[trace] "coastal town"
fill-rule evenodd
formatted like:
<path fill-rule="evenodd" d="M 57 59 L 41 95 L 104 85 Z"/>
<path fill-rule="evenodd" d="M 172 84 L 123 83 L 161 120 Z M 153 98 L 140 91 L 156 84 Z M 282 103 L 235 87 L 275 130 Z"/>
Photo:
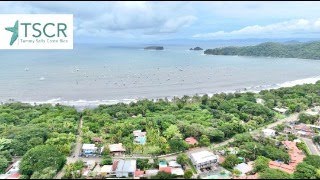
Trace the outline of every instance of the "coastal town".
<path fill-rule="evenodd" d="M 67 158 L 67 162 L 64 168 L 59 172 L 55 178 L 59 179 L 68 174 L 68 178 L 100 179 L 117 178 L 139 179 L 152 178 L 182 178 L 221 179 L 257 179 L 262 176 L 259 175 L 260 158 L 267 159 L 265 166 L 272 170 L 278 170 L 287 174 L 292 174 L 297 171 L 297 167 L 309 155 L 320 156 L 320 148 L 319 141 L 315 140 L 319 136 L 320 124 L 320 107 L 316 106 L 298 114 L 286 115 L 287 108 L 273 108 L 276 112 L 283 115 L 283 118 L 276 122 L 265 127 L 250 132 L 245 135 L 252 138 L 252 141 L 274 143 L 277 147 L 285 149 L 289 157 L 287 160 L 282 159 L 270 160 L 262 155 L 258 155 L 253 158 L 248 158 L 242 151 L 242 146 L 236 143 L 237 136 L 224 142 L 207 146 L 199 146 L 199 140 L 193 137 L 188 137 L 183 140 L 188 144 L 188 149 L 183 152 L 174 153 L 157 156 L 149 156 L 136 154 L 126 155 L 126 148 L 122 143 L 114 144 L 102 144 L 102 138 L 96 137 L 91 139 L 92 144 L 81 143 L 81 137 L 78 135 L 78 144 L 74 150 L 74 154 Z M 18 157 L 11 165 L 7 167 L 5 173 L 0 175 L 1 179 L 20 179 L 19 166 L 20 161 Z M 148 132 L 140 130 L 134 130 L 132 134 L 134 138 L 134 144 L 138 144 L 143 146 L 148 143 Z M 69 170 L 66 167 L 75 164 L 80 164 L 77 169 Z M 302 123 L 315 116 L 311 124 Z M 259 98 L 256 103 L 264 103 Z M 253 150 L 259 147 L 255 146 Z"/>

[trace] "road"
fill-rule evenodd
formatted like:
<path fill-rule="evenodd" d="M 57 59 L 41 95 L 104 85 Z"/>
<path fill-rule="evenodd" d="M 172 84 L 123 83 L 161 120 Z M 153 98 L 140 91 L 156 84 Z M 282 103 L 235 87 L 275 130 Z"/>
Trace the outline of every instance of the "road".
<path fill-rule="evenodd" d="M 74 163 L 75 162 L 81 158 L 77 156 L 80 154 L 81 148 L 82 142 L 81 144 L 82 130 L 82 125 L 83 123 L 82 116 L 79 121 L 78 135 L 77 136 L 75 147 L 73 153 L 70 157 L 67 157 L 67 161 L 66 164 Z M 55 179 L 61 179 L 63 177 L 64 173 L 64 168 L 56 175 Z M 91 160 L 88 158 L 86 158 L 86 160 Z"/>
<path fill-rule="evenodd" d="M 296 121 L 298 118 L 299 113 L 298 115 L 298 113 L 294 113 L 289 116 L 284 118 L 284 119 L 276 121 L 276 122 L 270 124 L 265 126 L 264 128 L 273 128 L 283 123 Z M 230 139 L 220 143 L 215 144 L 211 147 L 216 148 L 226 145 L 234 140 L 234 138 L 232 138 Z M 261 128 L 254 130 L 249 133 L 253 134 L 257 133 L 261 131 Z"/>
<path fill-rule="evenodd" d="M 312 155 L 320 155 L 320 151 L 319 150 L 316 146 L 311 139 L 302 137 L 299 138 L 304 141 L 310 151 Z"/>
<path fill-rule="evenodd" d="M 102 158 L 96 157 L 91 157 L 87 158 L 83 157 L 78 157 L 81 151 L 81 147 L 82 143 L 81 144 L 82 130 L 82 122 L 83 124 L 82 118 L 80 118 L 79 125 L 78 134 L 75 147 L 72 156 L 68 157 L 67 158 L 67 164 L 72 163 L 78 160 L 88 161 L 89 160 L 95 160 L 96 162 L 100 162 Z M 292 122 L 297 120 L 299 114 L 295 113 L 281 120 L 279 120 L 264 127 L 265 128 L 272 128 L 280 124 L 287 122 Z M 115 159 L 130 159 L 134 158 L 135 159 L 139 158 L 148 159 L 153 159 L 153 157 L 149 156 L 136 156 L 134 155 L 130 156 L 126 155 L 128 156 L 116 156 L 112 158 Z M 176 159 L 178 152 L 177 154 L 173 154 L 158 156 L 158 158 L 168 160 L 166 161 L 174 160 Z M 193 148 L 186 151 L 187 155 L 194 152 L 206 150 L 210 150 L 210 148 L 208 147 L 200 147 L 196 148 Z M 226 145 L 234 140 L 234 138 L 232 138 L 227 140 L 220 143 L 214 144 L 213 143 L 212 148 L 217 148 Z M 57 175 L 54 179 L 61 179 L 64 173 L 62 169 Z M 262 129 L 260 128 L 249 132 L 252 134 L 257 133 Z"/>

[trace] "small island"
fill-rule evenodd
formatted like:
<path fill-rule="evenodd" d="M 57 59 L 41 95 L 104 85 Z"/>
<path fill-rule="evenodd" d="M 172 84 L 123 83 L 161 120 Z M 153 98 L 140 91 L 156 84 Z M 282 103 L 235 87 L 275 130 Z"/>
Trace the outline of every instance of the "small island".
<path fill-rule="evenodd" d="M 144 50 L 164 50 L 164 47 L 162 46 L 147 46 L 149 47 L 145 47 Z"/>
<path fill-rule="evenodd" d="M 281 43 L 269 42 L 263 43 L 253 46 L 233 47 L 233 46 L 218 48 L 204 50 L 204 54 L 209 55 L 221 55 L 254 56 L 265 57 L 288 58 L 292 58 L 311 59 L 315 59 L 320 60 L 320 41 L 313 41 L 315 42 L 299 43 Z"/>
<path fill-rule="evenodd" d="M 194 50 L 198 51 L 199 50 L 204 50 L 200 47 L 194 47 L 196 48 L 191 48 L 188 50 Z"/>

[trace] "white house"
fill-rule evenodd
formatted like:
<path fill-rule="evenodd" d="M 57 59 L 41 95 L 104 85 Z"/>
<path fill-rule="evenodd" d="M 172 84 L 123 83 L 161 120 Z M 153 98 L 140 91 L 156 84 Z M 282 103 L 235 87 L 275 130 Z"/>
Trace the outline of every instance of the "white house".
<path fill-rule="evenodd" d="M 124 177 L 128 178 L 129 177 L 133 177 L 136 170 L 136 160 L 119 160 L 118 165 L 117 163 L 116 173 L 116 177 Z"/>
<path fill-rule="evenodd" d="M 276 134 L 275 135 L 276 131 L 272 129 L 264 129 L 263 131 L 262 129 L 264 137 L 274 137 Z"/>
<path fill-rule="evenodd" d="M 243 175 L 244 175 L 249 172 L 253 170 L 252 166 L 249 165 L 245 163 L 242 163 L 237 165 L 233 168 L 236 170 L 240 171 L 242 176 Z"/>
<path fill-rule="evenodd" d="M 213 152 L 205 151 L 201 151 L 193 153 L 190 154 L 190 158 L 193 164 L 197 169 L 201 169 L 209 167 L 211 167 L 218 164 L 219 162 L 218 163 L 219 156 L 212 153 Z"/>
<path fill-rule="evenodd" d="M 94 145 L 96 144 L 83 144 L 82 149 L 82 153 L 86 155 L 92 154 L 96 153 L 98 148 Z"/>

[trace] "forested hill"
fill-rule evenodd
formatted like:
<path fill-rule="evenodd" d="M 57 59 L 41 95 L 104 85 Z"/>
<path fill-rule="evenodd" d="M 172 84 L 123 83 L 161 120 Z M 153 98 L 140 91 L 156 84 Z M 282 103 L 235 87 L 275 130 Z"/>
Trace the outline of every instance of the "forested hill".
<path fill-rule="evenodd" d="M 205 50 L 204 53 L 208 55 L 227 55 L 250 56 L 255 56 L 270 57 L 291 58 L 314 59 L 320 59 L 320 41 L 313 41 L 315 42 L 301 43 L 296 43 L 284 44 L 280 43 L 268 42 L 253 46 L 235 47 L 232 46 L 228 47 L 209 49 Z"/>

